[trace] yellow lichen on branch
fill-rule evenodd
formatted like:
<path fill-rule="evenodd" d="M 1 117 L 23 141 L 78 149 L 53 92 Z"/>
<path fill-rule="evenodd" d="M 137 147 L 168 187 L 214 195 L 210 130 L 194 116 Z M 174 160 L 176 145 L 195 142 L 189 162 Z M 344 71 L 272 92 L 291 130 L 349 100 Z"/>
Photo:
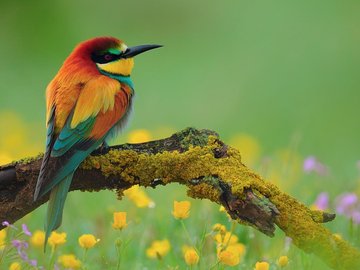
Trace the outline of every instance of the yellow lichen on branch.
<path fill-rule="evenodd" d="M 179 183 L 188 187 L 188 195 L 194 198 L 208 199 L 225 207 L 230 216 L 239 222 L 253 227 L 270 236 L 274 234 L 276 224 L 285 234 L 293 239 L 293 243 L 307 252 L 316 254 L 333 269 L 360 269 L 360 252 L 345 241 L 335 236 L 320 223 L 333 220 L 334 215 L 311 210 L 300 202 L 283 192 L 275 185 L 265 180 L 242 163 L 239 151 L 222 143 L 215 132 L 190 128 L 177 133 L 166 139 L 140 144 L 116 146 L 107 151 L 100 151 L 85 160 L 75 174 L 71 190 L 84 190 L 91 191 L 105 189 L 117 189 L 120 198 L 124 190 L 136 184 L 147 187 L 154 187 L 171 183 Z M 41 157 L 23 161 L 18 161 L 6 166 L 0 167 L 0 181 L 4 187 L 10 186 L 16 188 L 4 193 L 0 210 L 0 216 L 12 222 L 17 220 L 33 210 L 48 199 L 44 198 L 39 202 L 32 202 L 33 194 L 41 163 Z"/>
<path fill-rule="evenodd" d="M 324 222 L 324 214 L 319 211 L 313 211 L 293 198 L 282 192 L 273 184 L 264 180 L 241 162 L 241 156 L 238 150 L 230 147 L 226 148 L 226 156 L 219 158 L 214 157 L 214 151 L 219 148 L 218 139 L 214 136 L 210 136 L 206 146 L 189 146 L 188 150 L 182 153 L 177 151 L 169 152 L 165 151 L 157 154 L 138 153 L 131 150 L 112 150 L 103 156 L 92 156 L 83 163 L 82 168 L 87 169 L 98 168 L 107 176 L 118 176 L 123 181 L 144 186 L 153 186 L 154 179 L 161 180 L 162 184 L 177 182 L 189 187 L 188 195 L 195 198 L 206 198 L 217 203 L 221 203 L 220 198 L 221 192 L 212 181 L 216 181 L 215 176 L 231 187 L 232 194 L 241 198 L 245 196 L 244 191 L 249 188 L 271 201 L 275 205 L 279 212 L 275 222 L 287 235 L 292 238 L 295 245 L 308 252 L 315 253 L 326 261 L 328 265 L 336 269 L 351 269 L 348 267 L 360 266 L 360 252 L 343 240 L 333 236 L 331 232 L 319 223 Z M 199 183 L 193 181 L 200 178 L 204 180 Z M 244 224 L 244 220 L 237 220 Z"/>

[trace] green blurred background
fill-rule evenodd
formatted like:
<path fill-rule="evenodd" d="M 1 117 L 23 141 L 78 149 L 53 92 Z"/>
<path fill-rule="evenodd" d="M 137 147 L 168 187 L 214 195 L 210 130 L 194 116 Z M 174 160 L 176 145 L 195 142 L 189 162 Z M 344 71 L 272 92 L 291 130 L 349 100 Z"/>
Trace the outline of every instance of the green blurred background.
<path fill-rule="evenodd" d="M 357 188 L 359 173 L 355 164 L 360 158 L 359 149 L 360 127 L 359 122 L 360 106 L 360 1 L 347 1 L 326 0 L 320 1 L 211 1 L 207 0 L 197 1 L 84 1 L 1 1 L 0 3 L 0 113 L 2 117 L 0 127 L 0 137 L 9 137 L 1 147 L 8 148 L 12 137 L 26 130 L 25 140 L 34 153 L 42 151 L 45 138 L 44 120 L 45 116 L 44 93 L 46 85 L 56 73 L 61 64 L 77 43 L 96 36 L 110 35 L 123 39 L 129 46 L 150 43 L 164 44 L 164 48 L 139 56 L 133 73 L 136 95 L 133 118 L 127 130 L 146 129 L 162 135 L 189 126 L 216 130 L 226 142 L 237 134 L 249 134 L 260 143 L 262 157 L 272 156 L 278 149 L 294 148 L 300 157 L 314 155 L 330 167 L 331 177 L 317 185 L 316 192 L 327 190 L 330 181 L 332 194 Z M 18 159 L 25 153 L 23 149 L 9 149 L 7 155 Z M 301 193 L 294 194 L 309 203 L 306 192 L 313 187 L 309 186 Z M 89 201 L 94 197 L 81 195 Z M 69 203 L 76 200 L 72 195 Z"/>
<path fill-rule="evenodd" d="M 142 128 L 151 129 L 166 125 L 178 130 L 187 126 L 215 129 L 225 138 L 236 132 L 248 133 L 260 140 L 265 154 L 288 145 L 295 133 L 300 136 L 299 151 L 305 155 L 314 153 L 336 170 L 343 170 L 341 182 L 346 182 L 359 154 L 360 127 L 358 118 L 360 114 L 360 52 L 359 48 L 360 30 L 359 1 L 232 1 L 6 1 L 0 1 L 1 12 L 0 21 L 0 111 L 16 111 L 29 124 L 44 123 L 44 89 L 75 45 L 84 40 L 95 36 L 110 35 L 124 39 L 128 45 L 148 43 L 163 43 L 165 48 L 137 57 L 133 76 L 137 94 L 133 119 L 130 128 Z M 43 126 L 36 130 L 38 136 L 44 138 Z"/>

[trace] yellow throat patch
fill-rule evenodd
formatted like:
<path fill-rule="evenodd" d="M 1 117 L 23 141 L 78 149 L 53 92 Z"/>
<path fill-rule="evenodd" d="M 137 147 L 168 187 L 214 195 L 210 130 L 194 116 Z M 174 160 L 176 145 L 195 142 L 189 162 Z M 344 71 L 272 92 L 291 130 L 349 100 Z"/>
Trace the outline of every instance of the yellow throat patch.
<path fill-rule="evenodd" d="M 133 67 L 134 66 L 134 62 L 133 58 L 128 58 L 126 59 L 120 59 L 116 61 L 111 62 L 102 64 L 97 64 L 98 68 L 106 72 L 113 74 L 128 76 L 130 75 Z"/>

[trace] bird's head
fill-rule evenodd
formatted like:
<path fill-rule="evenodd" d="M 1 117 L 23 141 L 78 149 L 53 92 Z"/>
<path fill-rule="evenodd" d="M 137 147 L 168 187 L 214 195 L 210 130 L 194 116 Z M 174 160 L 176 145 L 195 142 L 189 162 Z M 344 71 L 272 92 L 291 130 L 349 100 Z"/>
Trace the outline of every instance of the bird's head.
<path fill-rule="evenodd" d="M 116 75 L 129 76 L 131 73 L 134 64 L 133 57 L 149 50 L 161 47 L 161 45 L 144 45 L 129 47 L 122 41 L 118 39 L 111 37 L 99 37 L 84 42 L 79 45 L 77 49 L 75 49 L 75 53 L 79 55 L 85 55 L 86 57 L 90 57 L 92 62 L 96 64 L 97 67 L 100 71 Z"/>

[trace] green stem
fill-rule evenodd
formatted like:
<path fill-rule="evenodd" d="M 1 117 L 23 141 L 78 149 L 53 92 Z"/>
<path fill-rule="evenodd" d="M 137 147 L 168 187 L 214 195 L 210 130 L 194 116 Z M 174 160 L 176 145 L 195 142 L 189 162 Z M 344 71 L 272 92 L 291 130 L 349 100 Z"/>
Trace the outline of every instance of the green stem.
<path fill-rule="evenodd" d="M 236 222 L 232 221 L 232 224 L 231 229 L 229 233 L 230 233 L 229 238 L 227 241 L 227 242 L 222 249 L 223 250 L 225 250 L 228 246 L 229 244 L 234 231 L 237 224 Z"/>
<path fill-rule="evenodd" d="M 207 225 L 206 223 L 201 237 L 199 248 L 199 254 L 198 252 L 199 258 L 199 263 L 197 265 L 198 268 L 201 269 L 201 265 L 203 261 L 202 258 L 202 254 L 205 243 L 205 238 L 206 240 L 207 236 L 211 235 L 211 233 L 209 234 L 206 233 L 207 229 Z"/>
<path fill-rule="evenodd" d="M 199 255 L 199 252 L 195 245 L 195 243 L 193 243 L 193 241 L 189 233 L 183 220 L 182 218 L 180 221 L 180 222 L 187 237 L 191 245 L 196 251 Z"/>
<path fill-rule="evenodd" d="M 86 257 L 88 249 L 86 248 L 85 247 L 82 260 L 83 264 L 83 265 L 82 269 L 86 270 L 87 268 L 85 264 L 86 264 Z"/>
<path fill-rule="evenodd" d="M 120 269 L 121 259 L 121 252 L 122 242 L 120 237 L 116 240 L 115 245 L 118 255 L 117 268 L 115 269 L 119 270 Z M 120 232 L 121 234 L 121 231 Z"/>
<path fill-rule="evenodd" d="M 214 264 L 208 268 L 210 269 L 208 270 L 211 270 L 215 268 L 215 267 L 219 268 L 220 262 L 217 258 L 217 262 L 216 260 L 215 264 Z"/>
<path fill-rule="evenodd" d="M 55 244 L 52 248 L 51 254 L 50 258 L 49 265 L 48 269 L 53 269 L 53 268 L 55 261 L 55 256 L 56 246 Z"/>

